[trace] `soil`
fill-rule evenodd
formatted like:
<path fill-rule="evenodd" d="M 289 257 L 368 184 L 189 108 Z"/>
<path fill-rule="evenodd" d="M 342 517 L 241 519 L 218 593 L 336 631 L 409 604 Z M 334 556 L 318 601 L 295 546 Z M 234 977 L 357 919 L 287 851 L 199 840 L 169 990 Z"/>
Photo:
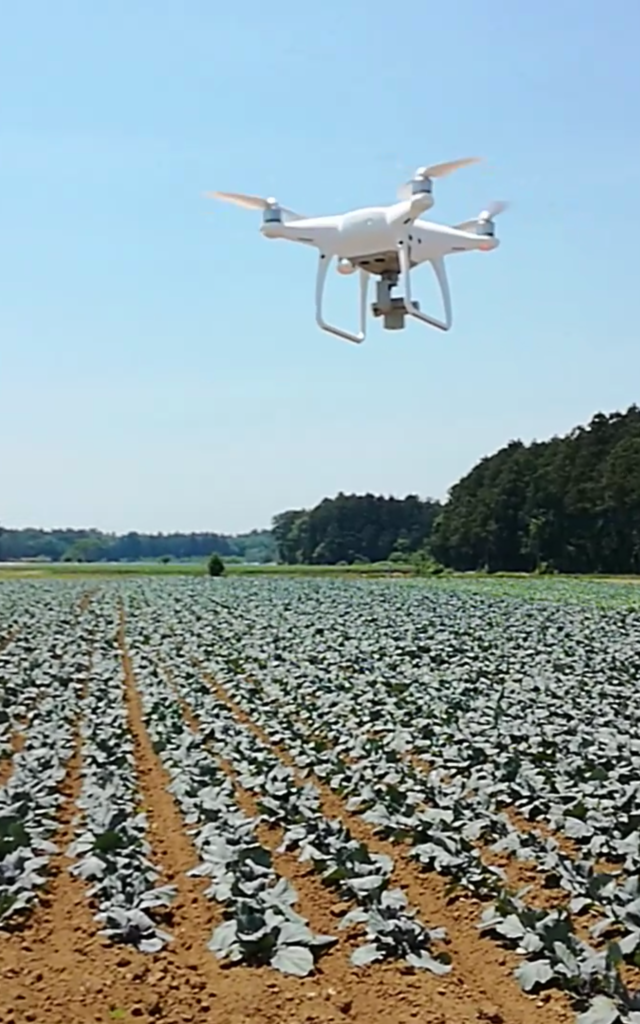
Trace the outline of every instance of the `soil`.
<path fill-rule="evenodd" d="M 18 634 L 18 630 L 17 628 L 11 629 L 5 634 L 0 634 L 0 653 L 9 646 Z"/>
<path fill-rule="evenodd" d="M 311 780 L 320 792 L 322 812 L 329 818 L 340 818 L 356 838 L 366 843 L 371 851 L 391 855 L 395 865 L 390 884 L 403 888 L 412 906 L 418 908 L 420 920 L 429 927 L 445 927 L 448 933 L 447 950 L 452 959 L 453 971 L 444 981 L 450 986 L 453 980 L 458 995 L 467 993 L 477 1008 L 469 1020 L 494 1020 L 517 1024 L 531 1024 L 535 1021 L 573 1022 L 576 1017 L 563 993 L 546 991 L 536 998 L 523 994 L 511 974 L 521 959 L 508 950 L 500 948 L 494 941 L 479 936 L 476 925 L 483 905 L 477 900 L 464 895 L 453 899 L 445 894 L 445 881 L 434 873 L 422 872 L 419 867 L 402 856 L 402 846 L 373 837 L 372 828 L 358 816 L 347 811 L 343 801 L 315 775 Z M 287 764 L 295 770 L 294 762 L 284 750 L 271 743 L 265 733 L 236 705 L 223 688 L 210 676 L 203 672 L 203 676 L 238 719 L 249 728 Z M 447 1024 L 459 1021 L 450 1006 L 444 1019 Z M 493 1016 L 482 1016 L 491 1005 Z M 436 979 L 440 988 L 443 979 Z"/>
<path fill-rule="evenodd" d="M 0 760 L 0 786 L 3 786 L 7 781 L 13 770 L 13 756 L 20 751 L 21 751 L 25 741 L 25 734 L 14 730 L 9 737 L 9 742 L 11 749 L 11 753 Z"/>
<path fill-rule="evenodd" d="M 341 818 L 354 834 L 375 852 L 389 853 L 395 861 L 392 883 L 402 887 L 425 925 L 448 929 L 444 946 L 452 958 L 453 970 L 443 978 L 390 962 L 357 969 L 348 963 L 354 936 L 336 932 L 336 921 L 347 909 L 294 854 L 276 854 L 281 831 L 260 825 L 259 839 L 274 852 L 275 869 L 293 883 L 300 897 L 296 908 L 316 931 L 338 934 L 341 940 L 320 960 L 314 976 L 304 979 L 285 977 L 267 968 L 223 967 L 205 947 L 213 929 L 222 919 L 220 907 L 203 896 L 207 880 L 186 876 L 198 860 L 175 802 L 166 789 L 169 780 L 153 750 L 142 720 L 141 707 L 127 650 L 123 621 L 120 633 L 128 712 L 135 743 L 140 799 L 147 813 L 151 858 L 161 871 L 160 884 L 173 883 L 178 891 L 163 924 L 174 940 L 157 955 L 145 955 L 127 947 L 113 946 L 100 936 L 87 895 L 87 885 L 70 875 L 64 852 L 73 835 L 74 803 L 81 785 L 79 750 L 72 759 L 61 790 L 65 798 L 59 814 L 58 853 L 51 859 L 49 884 L 40 902 L 19 930 L 0 932 L 0 1021 L 4 1024 L 105 1024 L 112 1021 L 173 1024 L 211 1022 L 222 1024 L 360 1024 L 493 1024 L 570 1024 L 575 1018 L 562 994 L 546 993 L 534 997 L 523 994 L 511 974 L 517 958 L 477 932 L 480 902 L 469 898 L 447 899 L 442 878 L 422 872 L 402 855 L 402 849 L 374 838 L 368 824 L 348 813 L 339 797 L 317 780 L 326 816 Z M 239 802 L 247 814 L 256 811 L 252 797 L 237 787 Z M 217 688 L 237 716 L 260 735 L 260 730 Z M 285 751 L 273 748 L 286 763 Z"/>

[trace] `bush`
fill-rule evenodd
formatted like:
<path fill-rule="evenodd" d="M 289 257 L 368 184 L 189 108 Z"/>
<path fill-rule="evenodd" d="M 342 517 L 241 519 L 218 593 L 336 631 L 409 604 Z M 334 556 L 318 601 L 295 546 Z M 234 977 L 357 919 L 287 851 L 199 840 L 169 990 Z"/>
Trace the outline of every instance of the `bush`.
<path fill-rule="evenodd" d="M 207 567 L 208 574 L 211 576 L 220 576 L 224 574 L 225 570 L 225 566 L 220 556 L 215 553 L 210 556 Z"/>
<path fill-rule="evenodd" d="M 411 560 L 411 556 L 405 553 L 396 550 L 392 551 L 387 560 L 389 563 L 400 564 L 408 564 Z"/>
<path fill-rule="evenodd" d="M 414 574 L 420 576 L 433 576 L 448 575 L 448 570 L 440 563 L 427 551 L 421 550 L 414 555 L 411 560 L 412 561 Z"/>
<path fill-rule="evenodd" d="M 555 567 L 552 561 L 540 561 L 535 571 L 539 575 L 552 575 L 556 573 Z"/>

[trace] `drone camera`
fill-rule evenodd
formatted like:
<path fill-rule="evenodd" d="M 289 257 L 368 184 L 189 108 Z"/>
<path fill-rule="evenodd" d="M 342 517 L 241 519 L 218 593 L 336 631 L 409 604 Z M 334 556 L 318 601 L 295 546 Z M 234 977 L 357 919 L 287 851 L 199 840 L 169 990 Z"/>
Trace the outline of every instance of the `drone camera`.
<path fill-rule="evenodd" d="M 384 330 L 402 330 L 405 325 L 405 318 L 408 313 L 407 306 L 404 297 L 391 295 L 391 290 L 397 285 L 397 273 L 386 273 L 377 283 L 376 289 L 377 293 L 376 300 L 371 307 L 372 315 L 376 318 L 383 318 Z M 419 303 L 415 303 L 415 307 L 419 310 Z"/>

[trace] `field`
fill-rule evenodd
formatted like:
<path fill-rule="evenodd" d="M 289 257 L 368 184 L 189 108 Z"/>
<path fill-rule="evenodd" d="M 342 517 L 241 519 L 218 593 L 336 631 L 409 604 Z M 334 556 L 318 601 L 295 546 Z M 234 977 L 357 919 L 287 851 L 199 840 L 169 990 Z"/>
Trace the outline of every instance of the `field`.
<path fill-rule="evenodd" d="M 68 578 L 76 576 L 103 578 L 129 576 L 198 576 L 208 574 L 206 561 L 178 561 L 166 563 L 151 560 L 139 562 L 37 562 L 0 562 L 0 580 L 27 578 Z M 320 565 L 257 564 L 227 562 L 225 569 L 226 575 L 277 576 L 382 576 L 415 575 L 415 567 L 409 563 L 395 563 L 391 562 Z"/>
<path fill-rule="evenodd" d="M 0 1016 L 1 1024 L 139 1021 L 276 1024 L 413 1024 L 640 1024 L 640 948 L 640 590 L 624 584 L 551 580 L 406 580 L 272 577 L 186 577 L 6 579 L 0 584 Z"/>

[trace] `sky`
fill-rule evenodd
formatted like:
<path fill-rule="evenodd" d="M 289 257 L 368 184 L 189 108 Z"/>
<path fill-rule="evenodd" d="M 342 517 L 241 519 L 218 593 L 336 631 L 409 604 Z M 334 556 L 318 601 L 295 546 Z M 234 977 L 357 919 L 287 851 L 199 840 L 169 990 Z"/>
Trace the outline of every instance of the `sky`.
<path fill-rule="evenodd" d="M 542 440 L 640 400 L 640 337 L 637 312 L 640 224 L 640 62 L 640 6 L 633 0 L 541 0 L 537 5 L 494 0 L 400 6 L 369 0 L 219 4 L 206 0 L 55 0 L 26 0 L 3 6 L 0 46 L 0 522 L 7 527 L 94 527 L 110 531 L 243 530 L 268 526 L 275 512 L 309 506 L 340 491 L 445 498 L 449 488 L 478 461 L 513 439 Z M 495 222 L 502 245 L 493 252 L 458 255 L 448 261 L 455 324 L 447 335 L 411 320 L 404 332 L 390 332 L 370 318 L 365 344 L 354 346 L 317 329 L 314 316 L 315 250 L 260 237 L 260 214 L 206 200 L 203 191 L 216 189 L 274 195 L 285 205 L 312 216 L 394 201 L 397 188 L 417 166 L 470 155 L 486 159 L 436 183 L 432 220 L 453 224 L 476 215 L 490 199 L 509 199 L 513 206 Z M 358 280 L 333 274 L 328 278 L 328 311 L 335 322 L 356 326 Z M 423 309 L 440 312 L 427 267 L 419 270 L 412 285 Z"/>

